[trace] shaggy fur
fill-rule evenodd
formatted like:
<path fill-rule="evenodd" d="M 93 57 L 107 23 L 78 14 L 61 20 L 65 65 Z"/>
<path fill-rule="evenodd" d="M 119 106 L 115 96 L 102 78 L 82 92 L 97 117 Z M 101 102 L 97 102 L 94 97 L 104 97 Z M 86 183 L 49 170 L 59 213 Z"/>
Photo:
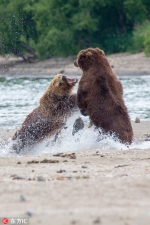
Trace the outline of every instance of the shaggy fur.
<path fill-rule="evenodd" d="M 106 132 L 115 132 L 116 136 L 124 143 L 131 143 L 133 136 L 133 132 L 129 116 L 123 98 L 123 89 L 121 83 L 113 72 L 103 51 L 98 48 L 88 48 L 88 49 L 80 51 L 77 56 L 77 60 L 74 63 L 75 66 L 79 66 L 83 72 L 82 76 L 80 80 L 78 89 L 77 94 L 77 104 L 83 114 L 88 114 L 92 122 L 96 127 L 100 127 Z"/>
<path fill-rule="evenodd" d="M 15 133 L 12 139 L 17 141 L 13 144 L 13 148 L 19 153 L 23 149 L 41 140 L 50 135 L 54 135 L 62 128 L 65 123 L 67 118 L 77 109 L 76 102 L 76 94 L 72 94 L 72 91 L 77 80 L 78 79 L 71 79 L 64 75 L 58 73 L 54 78 L 40 100 L 40 105 L 29 114 L 23 123 L 21 129 Z"/>

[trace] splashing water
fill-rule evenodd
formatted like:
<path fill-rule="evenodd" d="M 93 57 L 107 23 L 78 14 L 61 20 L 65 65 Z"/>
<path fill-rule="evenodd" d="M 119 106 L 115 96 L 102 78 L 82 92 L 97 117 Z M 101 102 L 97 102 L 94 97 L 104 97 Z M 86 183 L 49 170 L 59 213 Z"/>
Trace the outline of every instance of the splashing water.
<path fill-rule="evenodd" d="M 66 152 L 70 151 L 87 150 L 108 150 L 112 149 L 121 150 L 127 150 L 136 148 L 137 149 L 146 149 L 150 148 L 150 141 L 143 142 L 137 143 L 133 142 L 130 146 L 123 144 L 113 135 L 103 133 L 100 129 L 95 129 L 95 127 L 88 127 L 87 122 L 86 120 L 85 122 L 86 124 L 83 130 L 81 130 L 74 135 L 72 135 L 73 125 L 75 120 L 79 117 L 79 113 L 75 113 L 73 116 L 68 119 L 66 125 L 65 124 L 66 129 L 63 129 L 58 137 L 57 141 L 54 141 L 54 136 L 47 138 L 30 149 L 29 148 L 21 153 L 20 152 L 19 156 L 28 155 L 40 155 L 48 153 Z M 10 157 L 11 156 L 15 154 L 11 152 L 12 141 L 10 139 L 6 142 L 1 142 L 0 149 L 1 149 L 0 156 Z M 100 136 L 100 141 L 99 139 Z"/>
<path fill-rule="evenodd" d="M 0 143 L 0 157 L 11 157 L 12 155 L 11 151 L 12 141 L 10 137 L 7 141 L 1 140 Z"/>
<path fill-rule="evenodd" d="M 59 136 L 57 141 L 53 143 L 54 138 L 47 139 L 41 143 L 35 146 L 33 150 L 34 154 L 41 154 L 41 148 L 43 153 L 65 152 L 70 151 L 85 150 L 96 149 L 94 150 L 102 149 L 106 149 L 110 148 L 112 149 L 114 144 L 114 148 L 122 148 L 127 149 L 127 147 L 119 142 L 119 140 L 115 142 L 115 137 L 109 135 L 103 134 L 100 135 L 99 132 L 103 133 L 100 131 L 102 130 L 97 130 L 93 127 L 88 128 L 88 125 L 86 124 L 83 130 L 78 131 L 75 135 L 72 135 L 72 130 L 74 121 L 78 118 L 78 114 L 74 114 L 73 116 L 69 118 L 66 124 L 67 129 L 63 129 Z M 102 138 L 99 142 L 98 138 L 99 136 Z"/>

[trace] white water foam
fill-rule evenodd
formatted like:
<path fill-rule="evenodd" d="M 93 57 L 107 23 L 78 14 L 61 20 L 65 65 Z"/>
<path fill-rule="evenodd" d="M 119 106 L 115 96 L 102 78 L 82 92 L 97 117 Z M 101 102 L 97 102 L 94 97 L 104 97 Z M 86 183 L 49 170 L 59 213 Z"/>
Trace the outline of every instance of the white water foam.
<path fill-rule="evenodd" d="M 23 151 L 20 155 L 41 155 L 47 153 L 52 153 L 63 152 L 83 150 L 107 150 L 114 149 L 119 150 L 140 149 L 149 149 L 150 147 L 150 141 L 145 141 L 138 143 L 133 142 L 130 146 L 121 143 L 115 136 L 107 134 L 102 133 L 101 129 L 96 130 L 93 126 L 89 128 L 86 124 L 84 128 L 84 129 L 79 131 L 73 136 L 72 134 L 74 121 L 79 117 L 79 113 L 75 113 L 73 116 L 68 119 L 65 127 L 67 127 L 68 128 L 62 130 L 60 134 L 59 133 L 58 138 L 55 142 L 54 140 L 54 136 L 46 139 L 40 143 L 36 144 L 32 149 L 28 149 L 27 151 Z M 10 149 L 11 149 L 12 142 L 10 139 L 6 142 L 1 142 L 0 147 L 0 156 L 3 157 L 8 157 L 14 155 L 11 151 Z"/>
<path fill-rule="evenodd" d="M 3 140 L 0 141 L 0 157 L 11 157 L 12 155 L 11 151 L 12 141 L 10 137 L 7 141 Z"/>

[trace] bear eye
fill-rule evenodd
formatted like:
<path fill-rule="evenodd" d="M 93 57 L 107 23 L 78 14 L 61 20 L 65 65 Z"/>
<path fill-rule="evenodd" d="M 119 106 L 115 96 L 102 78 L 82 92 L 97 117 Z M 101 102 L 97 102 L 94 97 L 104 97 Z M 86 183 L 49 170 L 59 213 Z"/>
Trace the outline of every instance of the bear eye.
<path fill-rule="evenodd" d="M 59 86 L 62 86 L 62 83 L 59 83 Z"/>
<path fill-rule="evenodd" d="M 81 62 L 86 60 L 86 55 L 82 55 L 79 60 Z"/>

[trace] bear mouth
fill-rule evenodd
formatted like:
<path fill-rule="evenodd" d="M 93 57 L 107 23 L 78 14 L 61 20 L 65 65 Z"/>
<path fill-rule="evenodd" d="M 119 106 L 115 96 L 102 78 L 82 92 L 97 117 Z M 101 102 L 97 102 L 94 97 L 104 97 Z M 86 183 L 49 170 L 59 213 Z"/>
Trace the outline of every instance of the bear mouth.
<path fill-rule="evenodd" d="M 63 81 L 70 85 L 75 85 L 77 83 L 78 79 L 74 78 L 70 78 L 66 76 L 63 75 L 62 78 Z"/>

